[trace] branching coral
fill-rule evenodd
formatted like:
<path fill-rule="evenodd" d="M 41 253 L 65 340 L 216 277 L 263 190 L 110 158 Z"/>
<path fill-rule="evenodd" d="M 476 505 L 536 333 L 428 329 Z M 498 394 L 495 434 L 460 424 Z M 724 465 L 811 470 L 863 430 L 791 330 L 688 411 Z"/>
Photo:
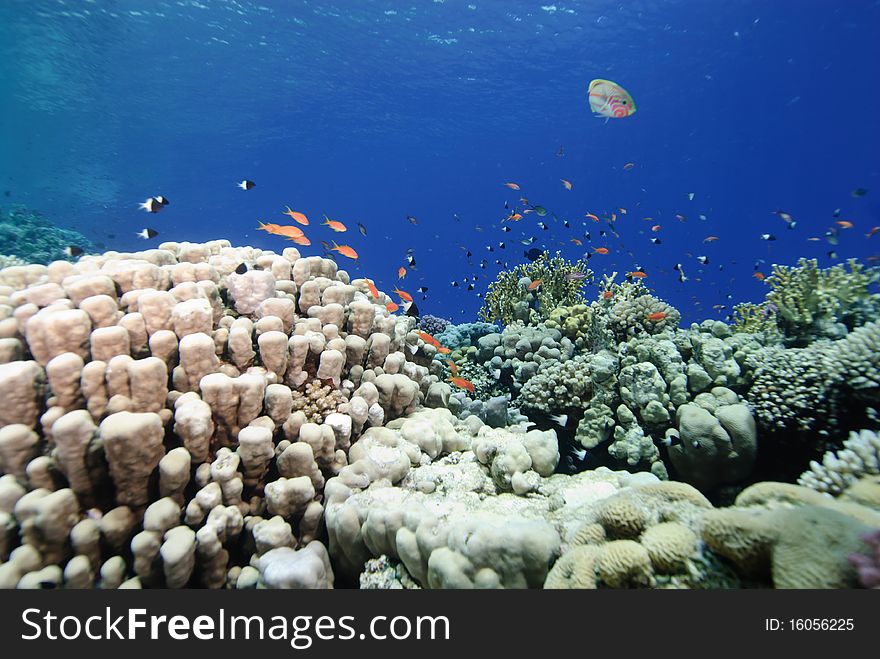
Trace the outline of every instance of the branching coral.
<path fill-rule="evenodd" d="M 419 320 L 418 327 L 423 331 L 433 335 L 442 332 L 451 324 L 449 320 L 428 314 L 424 314 Z"/>
<path fill-rule="evenodd" d="M 825 453 L 821 464 L 815 461 L 810 462 L 810 469 L 802 474 L 798 481 L 802 485 L 818 491 L 838 495 L 863 476 L 880 474 L 880 434 L 863 429 L 860 433 L 852 432 L 849 438 L 843 442 L 843 449 L 836 453 L 829 451 Z"/>
<path fill-rule="evenodd" d="M 735 328 L 745 332 L 766 331 L 775 325 L 783 335 L 788 345 L 802 346 L 818 338 L 839 338 L 877 315 L 880 310 L 880 295 L 869 292 L 869 287 L 880 280 L 880 272 L 875 268 L 866 268 L 855 259 L 821 270 L 816 260 L 801 258 L 795 267 L 774 265 L 772 273 L 765 280 L 770 288 L 765 301 L 759 305 L 744 304 L 736 308 Z"/>
<path fill-rule="evenodd" d="M 337 411 L 337 407 L 346 401 L 344 394 L 328 385 L 322 384 L 319 380 L 314 380 L 305 384 L 303 391 L 294 390 L 292 394 L 293 400 L 292 412 L 303 411 L 306 416 L 307 421 L 314 423 L 321 424 L 328 415 Z"/>
<path fill-rule="evenodd" d="M 512 269 L 500 272 L 496 281 L 489 285 L 480 317 L 488 322 L 500 321 L 506 325 L 518 320 L 533 324 L 549 318 L 552 311 L 560 306 L 569 306 L 581 303 L 584 299 L 582 291 L 585 281 L 592 279 L 593 273 L 587 266 L 586 259 L 570 262 L 561 257 L 558 251 L 554 257 L 545 251 L 535 261 L 518 265 Z M 529 286 L 539 281 L 539 285 L 530 291 Z"/>

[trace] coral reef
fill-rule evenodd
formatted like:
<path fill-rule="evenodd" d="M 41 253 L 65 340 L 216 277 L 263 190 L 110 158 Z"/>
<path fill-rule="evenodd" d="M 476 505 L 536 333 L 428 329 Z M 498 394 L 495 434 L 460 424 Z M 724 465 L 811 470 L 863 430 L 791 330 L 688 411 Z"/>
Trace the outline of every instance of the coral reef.
<path fill-rule="evenodd" d="M 534 261 L 517 265 L 513 269 L 501 271 L 496 280 L 489 285 L 480 314 L 483 320 L 491 322 L 499 321 L 506 325 L 519 321 L 526 324 L 534 324 L 549 317 L 550 313 L 559 306 L 570 306 L 584 301 L 582 290 L 585 282 L 592 279 L 592 271 L 588 268 L 586 258 L 576 262 L 569 262 L 562 258 L 558 251 L 554 257 L 545 251 Z"/>
<path fill-rule="evenodd" d="M 55 260 L 67 258 L 64 251 L 69 246 L 76 246 L 90 253 L 94 248 L 90 240 L 77 231 L 56 226 L 37 212 L 18 206 L 4 210 L 0 209 L 0 254 L 7 255 L 0 263 L 0 268 L 31 263 L 47 264 Z M 18 261 L 8 260 L 17 257 Z"/>
<path fill-rule="evenodd" d="M 880 311 L 880 296 L 870 293 L 869 287 L 880 279 L 878 268 L 865 268 L 855 259 L 821 270 L 816 260 L 801 258 L 795 267 L 774 264 L 772 272 L 765 280 L 769 287 L 765 302 L 759 305 L 747 304 L 737 306 L 735 328 L 740 331 L 750 332 L 776 330 L 783 336 L 787 345 L 803 346 L 817 339 L 839 339 L 855 328 L 876 317 Z"/>
<path fill-rule="evenodd" d="M 876 533 L 880 526 L 877 431 L 863 430 L 837 446 L 844 420 L 873 428 L 880 387 L 880 325 L 852 312 L 860 303 L 834 308 L 843 336 L 788 348 L 772 328 L 746 333 L 714 320 L 678 329 L 678 314 L 637 283 L 606 277 L 598 300 L 585 304 L 578 288 L 549 288 L 538 312 L 500 327 L 486 323 L 449 325 L 434 336 L 451 351 L 444 355 L 410 316 L 389 314 L 384 292 L 375 300 L 365 279 L 353 279 L 332 260 L 214 242 L 164 243 L 157 249 L 7 267 L 0 276 L 0 588 L 208 588 L 570 588 L 847 587 L 876 585 Z M 793 437 L 822 438 L 831 452 L 793 483 L 751 482 L 761 453 L 795 461 Z M 453 370 L 475 385 L 470 392 L 449 382 Z"/>

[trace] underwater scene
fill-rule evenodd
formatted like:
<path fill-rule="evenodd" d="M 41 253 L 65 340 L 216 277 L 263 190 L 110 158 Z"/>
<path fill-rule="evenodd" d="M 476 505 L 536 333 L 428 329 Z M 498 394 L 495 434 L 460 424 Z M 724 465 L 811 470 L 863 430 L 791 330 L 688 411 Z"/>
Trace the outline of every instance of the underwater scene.
<path fill-rule="evenodd" d="M 880 1 L 861 0 L 1 0 L 0 64 L 0 587 L 24 589 L 254 588 L 439 589 L 488 588 L 605 589 L 880 588 L 880 53 Z"/>

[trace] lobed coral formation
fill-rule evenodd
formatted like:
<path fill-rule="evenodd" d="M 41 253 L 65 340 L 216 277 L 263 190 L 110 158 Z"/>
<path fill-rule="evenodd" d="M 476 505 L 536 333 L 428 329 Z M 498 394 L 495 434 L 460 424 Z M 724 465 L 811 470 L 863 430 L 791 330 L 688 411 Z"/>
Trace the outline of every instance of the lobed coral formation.
<path fill-rule="evenodd" d="M 76 246 L 86 251 L 94 251 L 93 243 L 79 232 L 54 225 L 37 212 L 18 206 L 4 211 L 0 208 L 0 255 L 11 255 L 0 258 L 0 268 L 31 263 L 47 264 L 55 260 L 66 258 L 64 250 L 69 246 Z"/>

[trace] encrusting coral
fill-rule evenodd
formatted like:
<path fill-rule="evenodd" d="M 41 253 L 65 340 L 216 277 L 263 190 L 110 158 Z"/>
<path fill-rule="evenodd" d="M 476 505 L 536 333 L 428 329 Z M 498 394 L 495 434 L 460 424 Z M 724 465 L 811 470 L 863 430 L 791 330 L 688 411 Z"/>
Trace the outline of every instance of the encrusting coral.
<path fill-rule="evenodd" d="M 15 206 L 5 210 L 0 209 L 0 255 L 11 255 L 0 257 L 0 269 L 13 265 L 47 264 L 55 260 L 67 258 L 64 250 L 69 246 L 76 246 L 86 251 L 94 251 L 92 243 L 79 232 L 54 225 L 49 220 L 38 213 L 20 206 Z"/>

